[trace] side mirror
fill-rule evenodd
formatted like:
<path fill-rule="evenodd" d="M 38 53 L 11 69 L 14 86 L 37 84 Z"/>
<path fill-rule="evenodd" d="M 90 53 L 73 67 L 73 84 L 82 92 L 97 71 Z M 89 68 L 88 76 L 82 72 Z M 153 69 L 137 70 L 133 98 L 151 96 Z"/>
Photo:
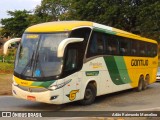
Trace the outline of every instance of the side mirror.
<path fill-rule="evenodd" d="M 20 41 L 22 39 L 20 38 L 15 38 L 11 39 L 4 43 L 3 48 L 3 54 L 6 55 L 7 53 L 8 47 L 11 43 Z"/>
<path fill-rule="evenodd" d="M 66 47 L 69 43 L 81 42 L 85 39 L 83 38 L 68 38 L 66 39 L 65 39 L 59 44 L 58 49 L 57 57 L 63 57 L 64 53 L 64 51 Z"/>

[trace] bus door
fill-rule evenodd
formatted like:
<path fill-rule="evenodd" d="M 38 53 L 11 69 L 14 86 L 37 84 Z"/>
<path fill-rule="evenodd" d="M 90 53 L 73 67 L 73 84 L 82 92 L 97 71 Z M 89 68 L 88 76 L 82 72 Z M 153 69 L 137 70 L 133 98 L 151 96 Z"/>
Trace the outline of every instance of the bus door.
<path fill-rule="evenodd" d="M 65 58 L 64 73 L 66 77 L 65 78 L 65 82 L 69 83 L 64 87 L 64 102 L 70 102 L 76 100 L 80 98 L 80 94 L 81 80 L 82 73 L 81 72 L 77 72 L 78 70 L 78 52 L 77 48 L 73 47 L 68 47 Z"/>

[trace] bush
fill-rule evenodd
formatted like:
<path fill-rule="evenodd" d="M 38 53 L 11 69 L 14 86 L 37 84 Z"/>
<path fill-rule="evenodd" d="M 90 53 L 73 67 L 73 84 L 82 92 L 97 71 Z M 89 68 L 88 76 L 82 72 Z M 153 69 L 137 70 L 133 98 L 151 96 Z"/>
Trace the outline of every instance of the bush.
<path fill-rule="evenodd" d="M 8 54 L 4 56 L 4 58 L 5 62 L 10 63 L 14 63 L 16 51 L 16 49 L 8 49 Z M 3 58 L 3 54 L 0 54 L 0 62 L 2 62 Z"/>

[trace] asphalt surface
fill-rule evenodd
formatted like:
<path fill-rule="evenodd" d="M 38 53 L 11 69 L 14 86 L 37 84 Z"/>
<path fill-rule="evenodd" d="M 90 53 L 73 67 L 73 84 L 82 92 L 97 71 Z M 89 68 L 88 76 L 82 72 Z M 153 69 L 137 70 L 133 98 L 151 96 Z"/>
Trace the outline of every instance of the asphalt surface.
<path fill-rule="evenodd" d="M 133 89 L 119 92 L 107 95 L 105 95 L 97 97 L 96 98 L 95 102 L 91 105 L 86 106 L 82 106 L 80 105 L 76 102 L 60 105 L 54 105 L 50 104 L 40 103 L 29 101 L 24 100 L 22 99 L 18 99 L 11 96 L 0 96 L 0 111 L 135 111 L 139 110 L 146 111 L 152 110 L 153 111 L 160 111 L 160 82 L 157 82 L 149 86 L 149 88 L 143 91 L 139 92 L 137 92 Z"/>
<path fill-rule="evenodd" d="M 36 119 L 41 120 L 45 119 L 46 120 L 76 120 L 91 120 L 89 119 L 96 120 L 159 120 L 160 118 L 158 117 L 107 117 L 99 117 L 102 115 L 100 115 L 96 117 L 91 115 L 92 116 L 80 117 L 81 116 L 75 117 L 63 117 L 63 114 L 65 114 L 65 112 L 72 111 L 78 111 L 79 114 L 81 110 L 82 111 L 102 111 L 107 113 L 109 111 L 113 111 L 111 112 L 118 111 L 160 111 L 160 82 L 156 82 L 148 87 L 148 89 L 140 92 L 137 92 L 133 89 L 110 94 L 97 97 L 96 98 L 95 102 L 91 105 L 85 106 L 80 105 L 76 102 L 60 105 L 56 105 L 41 103 L 33 102 L 15 98 L 11 96 L 0 96 L 0 111 L 19 111 L 21 112 L 26 111 L 24 112 L 30 111 L 34 112 L 41 111 L 49 111 L 60 112 L 61 115 L 55 117 L 35 118 L 24 118 L 22 119 L 25 120 L 34 120 Z M 22 118 L 8 118 L 9 119 L 14 120 L 21 120 Z M 78 113 L 70 112 L 73 115 Z M 6 118 L 0 118 L 1 119 L 6 119 Z"/>

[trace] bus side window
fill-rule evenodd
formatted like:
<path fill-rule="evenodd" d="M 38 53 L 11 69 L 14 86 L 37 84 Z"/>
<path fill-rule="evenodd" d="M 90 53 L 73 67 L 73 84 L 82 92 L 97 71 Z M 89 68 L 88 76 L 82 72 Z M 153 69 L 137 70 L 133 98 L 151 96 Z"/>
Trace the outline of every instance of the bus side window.
<path fill-rule="evenodd" d="M 101 55 L 102 54 L 104 53 L 104 43 L 105 39 L 104 41 L 102 34 L 98 34 L 97 39 L 97 54 Z"/>
<path fill-rule="evenodd" d="M 145 56 L 146 54 L 146 47 L 145 42 L 143 42 L 139 41 L 139 56 Z"/>
<path fill-rule="evenodd" d="M 71 49 L 73 48 L 69 49 L 68 48 L 66 59 L 65 67 L 65 71 L 71 71 L 77 69 L 77 63 L 78 61 L 77 56 L 78 54 L 76 49 Z"/>
<path fill-rule="evenodd" d="M 107 45 L 106 44 L 107 48 L 106 46 L 107 54 L 112 55 L 117 55 L 118 53 L 118 48 L 117 50 L 118 44 L 118 42 L 115 36 L 109 35 L 107 37 L 107 43 L 106 41 Z"/>
<path fill-rule="evenodd" d="M 137 44 L 138 44 L 137 41 L 133 40 L 132 42 L 131 40 L 131 55 L 133 56 L 137 56 L 138 47 Z"/>
<path fill-rule="evenodd" d="M 89 51 L 88 52 L 90 57 L 97 53 L 97 34 L 94 34 L 94 32 L 90 42 L 89 47 Z"/>
<path fill-rule="evenodd" d="M 102 55 L 104 52 L 104 41 L 105 41 L 102 34 L 97 32 L 93 32 L 91 39 L 89 43 L 87 55 L 87 57 L 90 57 L 98 55 Z"/>
<path fill-rule="evenodd" d="M 152 48 L 151 47 L 152 53 L 151 51 L 151 56 L 154 57 L 157 55 L 157 50 L 158 52 L 157 48 L 157 45 L 155 44 L 151 44 Z"/>
<path fill-rule="evenodd" d="M 128 55 L 129 51 L 129 45 L 130 41 L 129 40 L 125 40 L 125 38 L 123 38 L 119 40 L 119 47 L 120 55 Z"/>
<path fill-rule="evenodd" d="M 152 50 L 151 52 L 152 48 L 151 44 L 147 43 L 147 56 L 150 57 L 152 56 Z"/>

